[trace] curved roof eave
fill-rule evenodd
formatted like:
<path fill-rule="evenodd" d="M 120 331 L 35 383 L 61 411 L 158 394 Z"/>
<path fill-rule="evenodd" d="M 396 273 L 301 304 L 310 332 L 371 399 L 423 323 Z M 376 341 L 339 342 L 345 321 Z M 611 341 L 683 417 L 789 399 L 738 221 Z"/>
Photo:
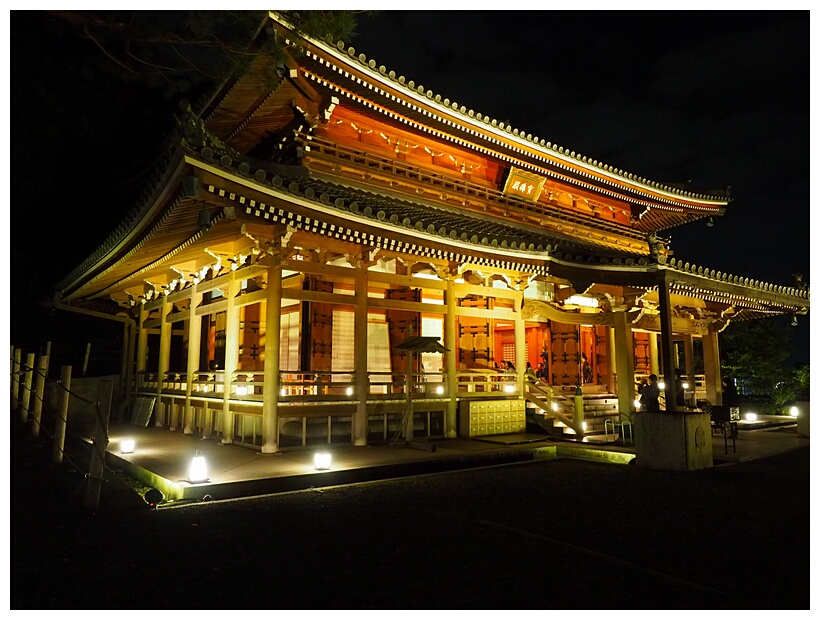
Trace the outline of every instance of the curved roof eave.
<path fill-rule="evenodd" d="M 731 201 L 727 198 L 690 192 L 652 181 L 596 161 L 591 161 L 586 157 L 520 131 L 474 111 L 424 89 L 420 84 L 417 88 L 413 81 L 405 82 L 403 76 L 395 77 L 395 73 L 381 66 L 376 71 L 376 62 L 360 54 L 356 58 L 354 48 L 350 47 L 344 52 L 345 43 L 340 41 L 334 46 L 320 40 L 307 37 L 301 34 L 294 34 L 350 69 L 362 73 L 371 83 L 368 87 L 383 88 L 400 93 L 406 104 L 416 109 L 421 108 L 437 113 L 441 122 L 452 125 L 454 119 L 469 133 L 477 133 L 487 136 L 494 142 L 512 145 L 514 150 L 536 154 L 560 167 L 569 167 L 617 185 L 626 185 L 635 191 L 673 201 L 688 200 L 699 202 L 701 207 L 722 209 Z M 276 22 L 293 32 L 293 27 L 281 14 L 271 11 L 270 16 Z"/>
<path fill-rule="evenodd" d="M 139 241 L 138 235 L 154 220 L 167 201 L 168 196 L 174 185 L 174 181 L 181 173 L 185 166 L 182 150 L 178 150 L 164 162 L 164 170 L 155 176 L 155 183 L 145 198 L 133 208 L 131 212 L 97 249 L 54 286 L 56 290 L 63 298 L 77 289 L 118 258 L 126 249 Z"/>

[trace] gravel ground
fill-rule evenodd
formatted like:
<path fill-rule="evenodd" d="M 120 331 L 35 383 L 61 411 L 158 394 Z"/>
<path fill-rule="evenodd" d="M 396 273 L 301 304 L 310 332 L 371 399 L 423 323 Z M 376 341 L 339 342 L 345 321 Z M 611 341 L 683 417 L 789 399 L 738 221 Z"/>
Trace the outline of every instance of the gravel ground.
<path fill-rule="evenodd" d="M 13 423 L 10 609 L 536 609 L 809 609 L 809 449 L 747 463 L 693 472 L 653 472 L 634 467 L 567 460 L 531 463 L 300 492 L 236 501 L 210 502 L 172 509 L 149 510 L 145 502 L 112 471 L 104 487 L 100 509 L 92 513 L 82 508 L 84 457 L 81 447 L 70 445 L 69 454 L 78 466 L 51 464 L 49 443 L 28 438 Z"/>

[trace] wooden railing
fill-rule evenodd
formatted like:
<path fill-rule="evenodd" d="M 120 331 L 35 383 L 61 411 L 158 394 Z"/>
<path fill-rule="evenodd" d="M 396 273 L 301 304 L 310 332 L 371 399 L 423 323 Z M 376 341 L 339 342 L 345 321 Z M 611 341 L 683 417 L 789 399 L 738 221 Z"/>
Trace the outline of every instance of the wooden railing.
<path fill-rule="evenodd" d="M 279 400 L 285 402 L 295 399 L 306 399 L 318 401 L 348 401 L 358 399 L 355 372 L 293 371 L 280 371 L 279 384 Z M 516 373 L 501 373 L 482 370 L 456 372 L 456 395 L 474 397 L 503 395 L 510 396 L 521 395 L 521 390 Z M 375 371 L 368 373 L 368 400 L 393 400 L 406 398 L 406 373 Z M 262 401 L 264 394 L 264 372 L 239 370 L 232 374 L 230 400 L 253 401 Z M 442 373 L 414 373 L 411 378 L 411 399 L 447 398 L 448 394 L 446 375 Z M 224 393 L 224 371 L 196 371 L 192 383 L 192 395 L 198 398 L 215 398 L 221 400 Z M 187 373 L 169 371 L 162 375 L 162 394 L 185 394 L 187 385 Z M 158 373 L 145 371 L 138 376 L 138 391 L 155 393 L 158 388 Z"/>

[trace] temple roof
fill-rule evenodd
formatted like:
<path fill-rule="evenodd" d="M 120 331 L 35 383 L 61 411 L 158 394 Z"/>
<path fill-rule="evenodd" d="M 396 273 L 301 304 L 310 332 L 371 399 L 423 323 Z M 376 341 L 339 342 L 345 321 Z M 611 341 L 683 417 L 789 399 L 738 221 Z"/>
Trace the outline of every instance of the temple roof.
<path fill-rule="evenodd" d="M 299 59 L 299 70 L 318 87 L 324 87 L 361 105 L 373 114 L 385 115 L 415 128 L 482 152 L 491 152 L 499 157 L 577 184 L 620 196 L 626 195 L 642 212 L 643 228 L 649 231 L 655 215 L 645 210 L 659 209 L 666 213 L 702 212 L 706 215 L 720 214 L 729 201 L 727 191 L 693 192 L 675 184 L 664 184 L 621 170 L 498 121 L 433 92 L 381 65 L 340 41 L 334 44 L 293 34 L 285 16 L 271 12 L 271 18 L 285 33 L 285 39 L 305 52 Z"/>
<path fill-rule="evenodd" d="M 740 308 L 735 316 L 747 318 L 782 312 L 804 313 L 808 306 L 808 289 L 777 286 L 690 265 L 651 248 L 643 234 L 721 212 L 730 199 L 719 192 L 699 193 L 637 177 L 521 132 L 413 84 L 344 45 L 299 38 L 305 56 L 285 60 L 284 77 L 273 91 L 260 91 L 258 82 L 270 74 L 272 60 L 261 55 L 241 77 L 226 86 L 205 105 L 202 120 L 190 113 L 181 120 L 181 135 L 134 209 L 96 250 L 55 287 L 65 299 L 99 300 L 154 279 L 162 286 L 179 264 L 196 262 L 210 247 L 243 238 L 246 223 L 276 224 L 367 246 L 430 257 L 592 282 L 653 288 L 658 272 L 666 273 L 676 291 Z M 638 211 L 630 226 L 547 204 L 530 202 L 402 162 L 368 160 L 365 165 L 384 169 L 391 182 L 379 184 L 351 161 L 345 173 L 331 160 L 318 158 L 319 139 L 305 144 L 316 147 L 304 159 L 308 165 L 282 165 L 249 157 L 248 152 L 271 134 L 300 133 L 314 121 L 302 106 L 319 101 L 327 107 L 337 95 L 348 99 L 366 113 L 403 122 L 410 128 L 567 183 L 624 199 Z M 414 176 L 413 184 L 396 182 Z M 271 14 L 281 28 L 282 17 Z"/>

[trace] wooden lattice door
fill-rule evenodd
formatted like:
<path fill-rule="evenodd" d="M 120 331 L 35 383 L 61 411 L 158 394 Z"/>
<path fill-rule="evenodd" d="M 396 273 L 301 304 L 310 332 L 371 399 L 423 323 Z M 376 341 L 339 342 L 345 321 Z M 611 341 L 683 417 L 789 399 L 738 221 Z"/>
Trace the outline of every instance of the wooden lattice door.
<path fill-rule="evenodd" d="M 650 335 L 644 332 L 633 332 L 635 363 L 635 368 L 634 370 L 636 374 L 650 374 L 650 360 L 649 339 Z"/>
<path fill-rule="evenodd" d="M 580 381 L 580 361 L 579 330 L 578 326 L 552 322 L 551 327 L 550 352 L 551 372 L 551 384 L 556 385 L 577 385 Z"/>
<path fill-rule="evenodd" d="M 310 331 L 307 335 L 303 334 L 308 340 L 310 348 L 311 370 L 316 371 L 331 372 L 332 366 L 333 308 L 333 304 L 310 302 L 308 311 Z M 333 283 L 320 280 L 313 275 L 308 281 L 311 291 L 333 293 Z"/>

